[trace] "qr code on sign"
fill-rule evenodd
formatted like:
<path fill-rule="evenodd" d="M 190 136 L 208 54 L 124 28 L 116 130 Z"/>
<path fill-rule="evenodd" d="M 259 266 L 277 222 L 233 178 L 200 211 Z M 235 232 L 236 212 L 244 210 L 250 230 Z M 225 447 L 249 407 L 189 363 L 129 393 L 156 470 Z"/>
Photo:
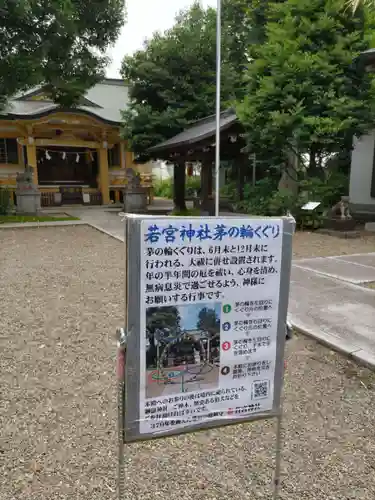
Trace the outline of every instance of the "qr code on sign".
<path fill-rule="evenodd" d="M 267 398 L 269 395 L 270 382 L 269 380 L 265 380 L 263 381 L 254 381 L 252 385 L 252 399 L 254 400 Z"/>

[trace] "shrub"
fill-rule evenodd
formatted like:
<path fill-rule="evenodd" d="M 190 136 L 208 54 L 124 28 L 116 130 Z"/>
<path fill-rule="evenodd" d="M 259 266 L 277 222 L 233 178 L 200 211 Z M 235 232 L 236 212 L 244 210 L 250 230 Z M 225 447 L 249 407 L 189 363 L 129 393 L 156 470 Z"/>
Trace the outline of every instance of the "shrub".
<path fill-rule="evenodd" d="M 6 215 L 8 214 L 10 210 L 12 205 L 10 191 L 6 188 L 1 188 L 0 186 L 0 215 Z"/>
<path fill-rule="evenodd" d="M 266 178 L 257 182 L 255 186 L 248 184 L 244 186 L 244 200 L 239 202 L 236 183 L 231 183 L 225 186 L 221 191 L 222 195 L 234 200 L 234 210 L 252 215 L 271 216 L 282 216 L 290 212 L 295 218 L 298 226 L 302 227 L 319 228 L 322 224 L 324 216 L 331 207 L 340 200 L 340 198 L 348 193 L 349 183 L 348 175 L 337 172 L 333 172 L 325 179 L 315 178 L 311 178 L 301 182 L 299 186 L 299 191 L 298 196 L 287 190 L 282 191 L 278 190 L 278 184 L 276 180 L 272 178 Z M 309 201 L 317 201 L 322 204 L 315 210 L 310 212 L 302 211 L 301 207 Z"/>
<path fill-rule="evenodd" d="M 252 184 L 245 184 L 243 195 L 244 199 L 241 201 L 238 200 L 238 196 L 237 187 L 234 187 L 235 191 L 232 197 L 235 201 L 234 206 L 235 211 L 243 212 L 255 215 L 270 215 L 270 200 L 274 193 L 277 192 L 277 184 L 273 178 L 266 178 L 257 182 L 254 187 Z"/>
<path fill-rule="evenodd" d="M 191 209 L 187 209 L 183 211 L 179 210 L 173 210 L 170 214 L 170 215 L 177 216 L 200 216 L 200 210 L 198 209 L 193 208 Z"/>
<path fill-rule="evenodd" d="M 167 179 L 159 180 L 154 180 L 153 187 L 154 185 L 154 196 L 171 199 L 173 198 L 173 181 L 172 177 Z M 195 196 L 196 192 L 199 192 L 201 184 L 201 178 L 198 176 L 186 177 L 186 183 L 185 192 L 186 198 L 190 198 Z"/>
<path fill-rule="evenodd" d="M 164 179 L 162 180 L 154 180 L 153 186 L 154 188 L 154 195 L 157 197 L 167 198 L 172 199 L 173 197 L 173 183 L 171 179 Z"/>
<path fill-rule="evenodd" d="M 322 206 L 327 209 L 331 208 L 335 204 L 340 201 L 341 197 L 347 195 L 349 190 L 349 179 L 347 175 L 339 172 L 332 172 L 327 178 L 323 180 L 319 178 L 311 178 L 300 183 L 301 202 L 314 201 L 321 202 Z"/>

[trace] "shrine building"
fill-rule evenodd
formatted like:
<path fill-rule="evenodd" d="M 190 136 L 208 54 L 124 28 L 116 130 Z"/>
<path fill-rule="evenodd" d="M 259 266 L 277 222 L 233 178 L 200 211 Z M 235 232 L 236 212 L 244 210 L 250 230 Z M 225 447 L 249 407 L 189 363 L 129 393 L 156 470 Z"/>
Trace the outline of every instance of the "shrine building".
<path fill-rule="evenodd" d="M 107 79 L 88 90 L 76 108 L 64 109 L 55 104 L 44 91 L 42 86 L 14 97 L 0 116 L 0 187 L 7 188 L 11 191 L 16 202 L 15 194 L 17 173 L 23 171 L 26 164 L 33 167 L 34 182 L 41 192 L 41 203 L 43 207 L 76 204 L 105 205 L 122 201 L 122 195 L 126 180 L 126 168 L 132 168 L 139 173 L 142 185 L 152 190 L 152 176 L 147 167 L 133 164 L 133 155 L 120 135 L 121 119 L 121 110 L 125 109 L 129 100 L 127 87 L 122 80 Z"/>

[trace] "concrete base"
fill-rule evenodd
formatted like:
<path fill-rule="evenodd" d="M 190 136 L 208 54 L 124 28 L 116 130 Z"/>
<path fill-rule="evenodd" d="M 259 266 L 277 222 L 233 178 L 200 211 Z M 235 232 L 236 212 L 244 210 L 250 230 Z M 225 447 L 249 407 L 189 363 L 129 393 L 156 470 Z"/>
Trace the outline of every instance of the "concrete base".
<path fill-rule="evenodd" d="M 375 199 L 373 204 L 364 204 L 350 203 L 350 212 L 355 220 L 362 222 L 375 222 Z"/>
<path fill-rule="evenodd" d="M 355 219 L 350 219 L 332 218 L 328 217 L 323 219 L 323 228 L 326 229 L 330 230 L 347 232 L 354 231 L 356 226 L 356 222 Z"/>
<path fill-rule="evenodd" d="M 16 213 L 22 215 L 35 215 L 40 213 L 41 209 L 41 195 L 39 190 L 29 189 L 31 190 L 17 190 L 16 192 L 17 202 Z"/>
<path fill-rule="evenodd" d="M 365 224 L 365 230 L 371 232 L 375 232 L 375 222 L 369 222 Z"/>
<path fill-rule="evenodd" d="M 140 188 L 136 190 L 127 191 L 125 190 L 123 194 L 124 204 L 124 211 L 127 213 L 144 213 L 147 209 L 147 192 L 144 188 Z"/>

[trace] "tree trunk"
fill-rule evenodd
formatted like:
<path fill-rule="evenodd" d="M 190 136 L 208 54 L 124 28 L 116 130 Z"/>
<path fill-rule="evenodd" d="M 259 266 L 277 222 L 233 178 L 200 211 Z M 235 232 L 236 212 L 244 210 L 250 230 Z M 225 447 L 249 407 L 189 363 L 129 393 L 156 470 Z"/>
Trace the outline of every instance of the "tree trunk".
<path fill-rule="evenodd" d="M 309 178 L 316 177 L 322 179 L 324 176 L 324 172 L 320 165 L 319 166 L 318 157 L 318 150 L 316 146 L 317 145 L 312 144 L 310 150 L 309 155 L 310 155 L 308 172 L 307 173 Z"/>
<path fill-rule="evenodd" d="M 289 191 L 293 194 L 297 196 L 299 187 L 297 178 L 298 174 L 298 170 L 299 162 L 298 156 L 294 153 L 290 152 L 286 159 L 286 165 L 281 175 L 278 186 L 279 191 Z"/>
<path fill-rule="evenodd" d="M 185 170 L 185 162 L 184 162 L 174 164 L 174 198 L 173 196 L 174 204 L 174 210 L 179 211 L 186 211 L 185 196 L 186 173 Z"/>

